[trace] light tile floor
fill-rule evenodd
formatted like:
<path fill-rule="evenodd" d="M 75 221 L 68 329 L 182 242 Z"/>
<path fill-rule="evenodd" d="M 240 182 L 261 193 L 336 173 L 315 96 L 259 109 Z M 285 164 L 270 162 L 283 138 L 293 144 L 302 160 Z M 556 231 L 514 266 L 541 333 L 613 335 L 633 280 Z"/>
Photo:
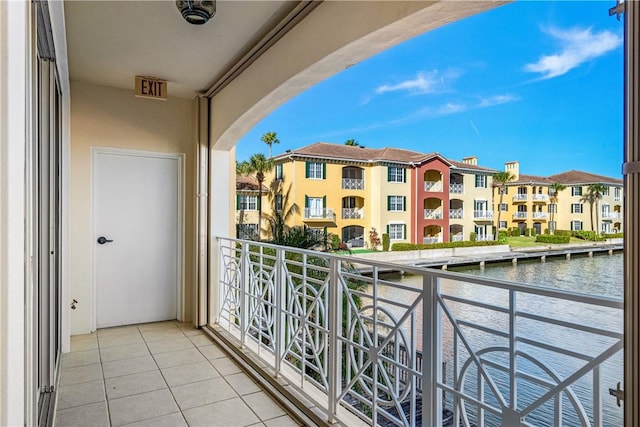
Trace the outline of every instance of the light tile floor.
<path fill-rule="evenodd" d="M 58 402 L 55 426 L 295 426 L 296 422 L 207 336 L 193 326 L 173 321 L 100 329 L 92 334 L 71 337 L 71 352 L 63 355 L 58 395 Z"/>

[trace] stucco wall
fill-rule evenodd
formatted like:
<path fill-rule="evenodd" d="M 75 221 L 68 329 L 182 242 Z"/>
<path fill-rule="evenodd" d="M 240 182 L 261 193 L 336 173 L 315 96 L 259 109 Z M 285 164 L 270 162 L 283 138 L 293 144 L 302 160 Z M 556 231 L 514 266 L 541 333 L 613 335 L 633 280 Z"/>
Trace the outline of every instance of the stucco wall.
<path fill-rule="evenodd" d="M 71 311 L 71 334 L 89 333 L 94 315 L 92 305 L 91 245 L 93 241 L 91 234 L 91 148 L 97 146 L 185 154 L 185 177 L 184 246 L 185 264 L 183 270 L 185 281 L 183 299 L 185 320 L 190 320 L 192 311 L 191 305 L 194 279 L 194 224 L 195 166 L 194 161 L 195 101 L 175 98 L 170 98 L 164 102 L 133 97 L 132 91 L 109 88 L 80 82 L 71 82 L 71 199 L 70 216 L 71 230 L 70 247 L 71 259 L 70 298 L 78 300 L 77 309 Z"/>

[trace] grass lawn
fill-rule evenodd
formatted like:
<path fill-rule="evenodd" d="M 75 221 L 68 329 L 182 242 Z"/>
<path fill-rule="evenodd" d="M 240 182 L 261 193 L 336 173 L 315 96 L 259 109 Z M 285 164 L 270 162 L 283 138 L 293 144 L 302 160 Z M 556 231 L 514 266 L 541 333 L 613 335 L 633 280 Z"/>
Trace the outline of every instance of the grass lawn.
<path fill-rule="evenodd" d="M 555 244 L 549 243 L 544 243 L 536 242 L 536 237 L 529 237 L 522 236 L 518 237 L 506 237 L 506 244 L 507 244 L 514 248 L 519 248 L 541 246 L 549 246 Z M 587 241 L 573 237 L 571 237 L 569 244 L 582 244 L 593 243 L 588 241 Z"/>

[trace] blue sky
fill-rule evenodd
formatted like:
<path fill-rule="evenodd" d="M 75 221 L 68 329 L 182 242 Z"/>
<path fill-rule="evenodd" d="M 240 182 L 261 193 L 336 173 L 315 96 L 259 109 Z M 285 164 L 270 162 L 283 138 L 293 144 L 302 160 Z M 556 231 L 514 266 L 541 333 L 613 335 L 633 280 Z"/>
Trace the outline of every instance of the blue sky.
<path fill-rule="evenodd" d="M 607 15 L 615 1 L 519 1 L 468 18 L 419 36 L 360 63 L 320 83 L 287 102 L 256 125 L 237 145 L 237 160 L 244 160 L 254 153 L 268 153 L 268 148 L 259 138 L 268 131 L 276 131 L 281 143 L 272 147 L 274 155 L 319 141 L 341 143 L 351 138 L 370 148 L 390 146 L 424 152 L 438 152 L 456 161 L 470 155 L 478 156 L 479 165 L 503 170 L 505 161 L 519 160 L 521 173 L 545 176 L 573 169 L 620 178 L 623 152 L 623 22 Z"/>

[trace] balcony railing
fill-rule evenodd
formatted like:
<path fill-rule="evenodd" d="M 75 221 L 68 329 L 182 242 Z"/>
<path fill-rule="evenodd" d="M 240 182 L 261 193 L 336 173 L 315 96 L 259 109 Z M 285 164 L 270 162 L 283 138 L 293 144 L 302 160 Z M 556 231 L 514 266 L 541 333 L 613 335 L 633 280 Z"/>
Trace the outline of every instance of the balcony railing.
<path fill-rule="evenodd" d="M 424 219 L 442 219 L 442 210 L 440 209 L 424 209 Z"/>
<path fill-rule="evenodd" d="M 620 219 L 621 217 L 621 213 L 617 212 L 602 212 L 601 218 L 604 219 Z"/>
<path fill-rule="evenodd" d="M 527 201 L 528 199 L 528 194 L 517 194 L 513 196 L 513 200 L 514 202 L 518 202 Z"/>
<path fill-rule="evenodd" d="M 336 217 L 332 208 L 304 208 L 304 220 L 332 220 Z"/>
<path fill-rule="evenodd" d="M 527 219 L 528 217 L 528 212 L 515 212 L 512 217 L 514 218 L 512 219 Z"/>
<path fill-rule="evenodd" d="M 218 238 L 219 270 L 214 280 L 219 284 L 211 301 L 218 330 L 224 328 L 244 354 L 250 354 L 264 366 L 265 375 L 278 377 L 310 401 L 329 420 L 350 424 L 417 426 L 442 426 L 445 415 L 450 425 L 505 426 L 603 426 L 605 383 L 621 375 L 623 338 L 621 321 L 603 324 L 602 319 L 623 319 L 623 304 L 620 300 L 443 271 L 383 263 L 362 259 L 356 261 L 371 273 L 364 275 L 352 266 L 354 258 L 247 241 Z M 411 283 L 383 276 L 383 272 L 396 268 L 413 277 Z"/>
<path fill-rule="evenodd" d="M 464 215 L 462 207 L 458 209 L 450 209 L 449 212 L 449 218 L 452 219 L 462 219 Z"/>
<path fill-rule="evenodd" d="M 532 200 L 535 202 L 548 202 L 549 200 L 549 196 L 546 194 L 533 194 L 532 196 Z"/>
<path fill-rule="evenodd" d="M 479 234 L 476 236 L 476 240 L 479 241 L 490 241 L 494 240 L 494 235 L 492 234 Z"/>
<path fill-rule="evenodd" d="M 342 208 L 342 219 L 363 219 L 364 217 L 364 208 Z"/>
<path fill-rule="evenodd" d="M 364 179 L 348 178 L 342 178 L 342 189 L 363 190 L 364 188 Z"/>
<path fill-rule="evenodd" d="M 425 181 L 424 184 L 424 191 L 437 192 L 443 191 L 442 190 L 442 182 L 440 181 Z"/>
<path fill-rule="evenodd" d="M 544 212 L 532 212 L 532 218 L 535 219 L 544 219 L 548 218 L 548 213 Z"/>
<path fill-rule="evenodd" d="M 454 242 L 463 241 L 464 237 L 462 233 L 458 234 L 456 234 L 452 236 L 451 237 L 451 241 Z"/>
<path fill-rule="evenodd" d="M 485 210 L 474 210 L 474 219 L 493 219 L 493 211 Z"/>
<path fill-rule="evenodd" d="M 464 185 L 460 183 L 450 183 L 450 193 L 453 194 L 463 194 L 464 192 Z"/>
<path fill-rule="evenodd" d="M 439 243 L 441 242 L 439 237 L 423 237 L 423 244 L 432 244 Z"/>

